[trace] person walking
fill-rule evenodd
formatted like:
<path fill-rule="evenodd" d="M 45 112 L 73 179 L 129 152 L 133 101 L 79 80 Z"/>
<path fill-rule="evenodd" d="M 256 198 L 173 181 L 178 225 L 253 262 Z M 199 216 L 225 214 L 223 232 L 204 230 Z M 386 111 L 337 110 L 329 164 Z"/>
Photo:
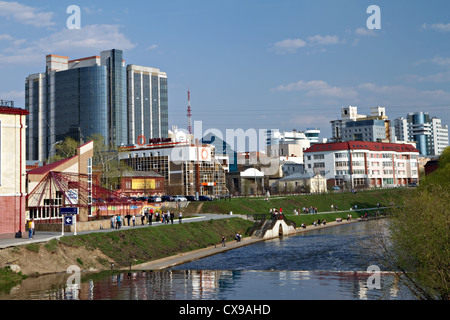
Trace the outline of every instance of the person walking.
<path fill-rule="evenodd" d="M 179 222 L 181 225 L 182 221 L 182 212 L 179 212 Z"/>
<path fill-rule="evenodd" d="M 172 210 L 170 213 L 170 219 L 172 226 L 173 224 L 174 217 L 174 213 Z"/>
<path fill-rule="evenodd" d="M 134 214 L 133 214 L 132 218 L 133 228 L 135 226 L 136 218 Z"/>
<path fill-rule="evenodd" d="M 226 246 L 226 239 L 224 235 L 223 234 L 221 239 L 222 247 L 223 248 L 227 247 Z"/>
<path fill-rule="evenodd" d="M 34 230 L 34 219 L 31 219 L 29 222 L 29 226 L 28 224 L 29 230 L 28 230 L 29 232 L 29 239 L 33 238 Z"/>

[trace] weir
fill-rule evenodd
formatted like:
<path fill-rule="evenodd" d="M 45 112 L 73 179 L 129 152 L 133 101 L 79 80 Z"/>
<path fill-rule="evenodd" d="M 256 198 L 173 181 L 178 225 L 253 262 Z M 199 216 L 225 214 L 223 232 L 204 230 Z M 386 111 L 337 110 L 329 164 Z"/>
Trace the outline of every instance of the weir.
<path fill-rule="evenodd" d="M 253 217 L 256 222 L 251 231 L 250 230 L 250 235 L 254 238 L 268 239 L 283 236 L 290 235 L 295 233 L 295 223 L 286 219 L 284 215 L 280 214 L 275 215 L 271 219 L 267 220 L 265 214 L 257 214 L 253 216 Z"/>

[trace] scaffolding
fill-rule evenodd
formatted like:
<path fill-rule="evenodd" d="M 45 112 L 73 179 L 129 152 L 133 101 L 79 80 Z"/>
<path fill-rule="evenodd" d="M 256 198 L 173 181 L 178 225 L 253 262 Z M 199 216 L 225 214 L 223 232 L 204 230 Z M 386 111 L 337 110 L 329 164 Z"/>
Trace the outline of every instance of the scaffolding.
<path fill-rule="evenodd" d="M 107 189 L 92 181 L 92 176 L 87 174 L 70 173 L 56 172 L 50 171 L 29 194 L 27 199 L 29 218 L 50 223 L 56 223 L 61 221 L 61 217 L 58 210 L 62 207 L 75 207 L 79 208 L 80 216 L 80 221 L 86 221 L 97 218 L 110 216 L 116 214 L 122 214 L 132 209 L 139 209 L 139 203 L 132 202 L 120 192 Z"/>

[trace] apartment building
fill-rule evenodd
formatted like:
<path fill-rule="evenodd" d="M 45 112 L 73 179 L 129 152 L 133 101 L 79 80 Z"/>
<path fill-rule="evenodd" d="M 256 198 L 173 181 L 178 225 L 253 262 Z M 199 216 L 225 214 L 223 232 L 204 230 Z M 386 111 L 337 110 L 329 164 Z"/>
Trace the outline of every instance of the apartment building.
<path fill-rule="evenodd" d="M 442 152 L 449 144 L 448 126 L 442 124 L 441 119 L 436 117 L 432 117 L 426 112 L 416 112 L 414 113 L 409 113 L 406 118 L 400 117 L 394 120 L 395 131 L 398 139 L 405 141 L 413 141 L 417 146 L 417 148 L 420 152 L 421 156 L 436 156 L 441 154 Z"/>
<path fill-rule="evenodd" d="M 417 183 L 419 178 L 419 150 L 409 144 L 402 144 L 362 141 L 349 141 L 343 142 L 316 144 L 305 150 L 305 170 L 310 173 L 319 174 L 325 177 L 329 186 L 339 186 L 343 188 L 372 187 L 386 187 L 405 186 L 411 183 Z"/>

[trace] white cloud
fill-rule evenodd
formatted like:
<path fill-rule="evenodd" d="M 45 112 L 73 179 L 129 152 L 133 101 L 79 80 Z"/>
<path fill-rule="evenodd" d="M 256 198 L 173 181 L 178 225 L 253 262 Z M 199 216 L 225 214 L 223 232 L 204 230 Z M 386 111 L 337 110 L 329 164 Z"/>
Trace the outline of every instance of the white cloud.
<path fill-rule="evenodd" d="M 158 47 L 158 45 L 154 44 L 149 46 L 146 48 L 147 51 L 151 51 L 157 49 Z"/>
<path fill-rule="evenodd" d="M 372 30 L 365 28 L 362 27 L 355 30 L 355 33 L 360 36 L 376 36 L 376 34 L 374 30 Z"/>
<path fill-rule="evenodd" d="M 357 91 L 352 88 L 344 87 L 330 86 L 327 82 L 320 80 L 315 80 L 307 82 L 301 80 L 297 82 L 285 85 L 281 85 L 274 89 L 276 91 L 306 91 L 305 96 L 310 97 L 322 97 L 345 98 L 356 98 L 358 94 Z"/>
<path fill-rule="evenodd" d="M 12 40 L 14 39 L 11 35 L 7 34 L 0 34 L 0 41 L 5 40 Z"/>
<path fill-rule="evenodd" d="M 428 105 L 436 103 L 449 103 L 450 99 L 450 93 L 443 90 L 422 90 L 401 85 L 386 86 L 380 86 L 373 83 L 364 83 L 357 86 L 360 91 L 360 96 L 364 97 L 368 101 L 377 101 L 378 104 L 383 104 L 387 105 L 391 104 L 408 105 L 406 104 L 417 105 Z M 369 94 L 375 94 L 372 96 Z"/>
<path fill-rule="evenodd" d="M 274 48 L 277 53 L 292 53 L 296 52 L 297 49 L 305 46 L 306 42 L 300 39 L 286 39 L 275 43 Z"/>
<path fill-rule="evenodd" d="M 409 82 L 436 82 L 434 83 L 450 82 L 450 71 L 445 71 L 447 72 L 441 72 L 434 74 L 422 76 L 420 75 L 412 74 L 404 76 L 404 79 Z"/>
<path fill-rule="evenodd" d="M 440 66 L 450 66 L 450 58 L 445 58 L 438 56 L 437 56 L 431 60 L 431 62 Z"/>
<path fill-rule="evenodd" d="M 55 25 L 55 22 L 52 21 L 53 16 L 53 12 L 44 12 L 37 8 L 24 5 L 16 2 L 12 2 L 0 1 L 0 17 L 10 18 L 17 22 L 37 27 L 46 27 Z"/>
<path fill-rule="evenodd" d="M 43 62 L 47 54 L 57 54 L 79 58 L 73 55 L 84 55 L 88 56 L 97 54 L 101 51 L 115 48 L 125 50 L 129 50 L 135 47 L 135 44 L 131 43 L 124 34 L 120 32 L 120 26 L 116 25 L 92 25 L 73 30 L 65 29 L 35 41 L 29 42 L 19 40 L 15 41 L 13 45 L 3 50 L 0 54 L 0 65 L 22 64 L 33 65 Z"/>
<path fill-rule="evenodd" d="M 338 36 L 332 36 L 328 35 L 324 36 L 318 35 L 308 37 L 306 41 L 298 38 L 294 39 L 285 39 L 281 41 L 275 43 L 273 46 L 274 51 L 279 54 L 295 53 L 299 48 L 306 47 L 318 46 L 323 45 L 332 45 L 340 43 Z"/>
<path fill-rule="evenodd" d="M 336 36 L 332 36 L 328 35 L 324 36 L 318 35 L 314 35 L 316 36 L 308 37 L 309 46 L 310 45 L 323 45 L 338 44 L 339 42 L 339 38 Z"/>
<path fill-rule="evenodd" d="M 434 30 L 444 32 L 450 32 L 450 23 L 445 24 L 441 23 L 438 23 L 430 25 L 424 24 L 423 23 L 422 28 L 426 30 Z"/>

